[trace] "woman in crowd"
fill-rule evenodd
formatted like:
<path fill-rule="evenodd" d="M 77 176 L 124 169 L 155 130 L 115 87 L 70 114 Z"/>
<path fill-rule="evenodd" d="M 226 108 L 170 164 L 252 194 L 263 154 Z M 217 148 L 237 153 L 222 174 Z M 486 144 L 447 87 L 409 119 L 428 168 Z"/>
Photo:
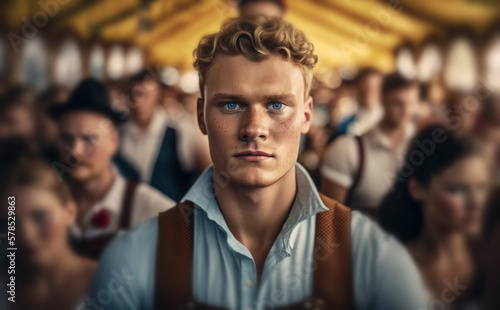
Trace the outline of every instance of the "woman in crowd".
<path fill-rule="evenodd" d="M 482 149 L 477 144 L 453 131 L 439 126 L 431 126 L 420 133 L 414 140 L 405 160 L 405 164 L 397 176 L 393 190 L 386 196 L 382 203 L 380 220 L 382 227 L 394 235 L 404 243 L 419 268 L 428 288 L 435 298 L 431 301 L 442 307 L 460 303 L 475 280 L 476 271 L 468 240 L 468 236 L 479 229 L 482 211 L 487 194 L 489 176 Z"/>
<path fill-rule="evenodd" d="M 471 303 L 468 309 L 472 310 L 474 309 L 493 310 L 500 309 L 500 294 L 497 293 L 500 291 L 500 206 L 500 186 L 497 185 L 493 190 L 488 203 L 486 209 L 482 231 L 480 258 L 480 262 L 482 267 L 482 280 L 479 286 L 480 292 L 476 302 Z"/>
<path fill-rule="evenodd" d="M 9 163 L 2 162 L 2 175 L 3 179 L 0 190 L 4 202 L 11 201 L 15 204 L 16 245 L 19 250 L 16 257 L 16 303 L 10 303 L 14 309 L 76 309 L 78 305 L 83 299 L 95 268 L 96 262 L 76 256 L 73 252 L 68 242 L 67 233 L 68 227 L 75 222 L 76 207 L 65 184 L 61 181 L 48 164 L 36 157 L 26 154 Z M 1 215 L 7 219 L 7 207 Z"/>

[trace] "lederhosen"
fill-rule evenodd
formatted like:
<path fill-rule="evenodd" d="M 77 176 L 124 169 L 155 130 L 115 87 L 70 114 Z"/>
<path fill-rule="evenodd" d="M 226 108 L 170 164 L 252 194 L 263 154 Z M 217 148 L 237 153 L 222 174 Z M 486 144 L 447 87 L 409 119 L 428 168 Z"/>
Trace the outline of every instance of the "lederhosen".
<path fill-rule="evenodd" d="M 316 236 L 314 252 L 319 257 L 326 257 L 316 261 L 317 267 L 314 272 L 314 287 L 313 296 L 302 302 L 287 306 L 272 309 L 292 310 L 299 309 L 340 309 L 345 310 L 354 309 L 350 237 L 350 209 L 325 196 L 320 194 L 322 201 L 330 210 L 318 213 L 316 225 Z M 193 232 L 193 203 L 189 201 L 183 201 L 173 208 L 159 214 L 159 225 L 156 263 L 155 296 L 155 309 L 159 310 L 174 309 L 223 309 L 200 303 L 194 300 L 192 290 Z M 322 256 L 326 248 L 334 248 L 333 253 Z"/>
<path fill-rule="evenodd" d="M 72 246 L 78 254 L 97 260 L 111 240 L 119 233 L 117 232 L 111 233 L 88 239 L 84 238 L 77 240 L 72 237 Z M 131 228 L 132 204 L 135 193 L 138 183 L 133 181 L 127 180 L 123 199 L 121 209 L 119 221 L 119 230 L 127 230 Z"/>

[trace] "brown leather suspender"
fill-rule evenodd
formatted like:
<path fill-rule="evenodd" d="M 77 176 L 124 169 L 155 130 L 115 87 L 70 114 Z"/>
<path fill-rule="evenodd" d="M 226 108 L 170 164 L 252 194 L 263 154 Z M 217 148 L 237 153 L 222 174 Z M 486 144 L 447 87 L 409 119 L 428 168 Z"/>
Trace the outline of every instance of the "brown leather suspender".
<path fill-rule="evenodd" d="M 314 286 L 313 297 L 304 302 L 278 309 L 303 309 L 314 307 L 321 309 L 354 309 L 350 237 L 350 209 L 325 196 L 320 194 L 322 200 L 329 210 L 317 214 L 316 237 L 313 258 L 317 266 L 314 272 Z M 185 201 L 159 215 L 159 231 L 156 262 L 155 297 L 155 309 L 159 310 L 172 309 L 221 309 L 201 304 L 193 300 L 192 293 L 193 230 L 193 213 L 194 207 L 191 202 Z"/>
<path fill-rule="evenodd" d="M 365 159 L 365 151 L 363 143 L 362 138 L 361 136 L 355 136 L 355 138 L 358 149 L 359 162 L 353 182 L 351 186 L 348 191 L 345 202 L 346 202 L 346 205 L 351 206 L 354 191 L 357 189 L 361 180 L 364 169 Z"/>
<path fill-rule="evenodd" d="M 132 208 L 134 196 L 138 183 L 130 180 L 127 180 L 123 201 L 122 205 L 120 221 L 119 227 L 123 230 L 127 230 L 131 228 Z"/>

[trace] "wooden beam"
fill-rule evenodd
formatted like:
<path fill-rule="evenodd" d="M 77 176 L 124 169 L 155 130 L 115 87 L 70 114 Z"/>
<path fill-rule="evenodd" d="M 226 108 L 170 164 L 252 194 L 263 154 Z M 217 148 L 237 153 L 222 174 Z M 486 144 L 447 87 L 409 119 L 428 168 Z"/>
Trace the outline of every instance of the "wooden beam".
<path fill-rule="evenodd" d="M 104 2 L 106 0 L 84 0 L 64 11 L 57 14 L 51 19 L 49 21 L 48 27 L 52 30 L 65 20 L 70 19 L 99 4 Z"/>

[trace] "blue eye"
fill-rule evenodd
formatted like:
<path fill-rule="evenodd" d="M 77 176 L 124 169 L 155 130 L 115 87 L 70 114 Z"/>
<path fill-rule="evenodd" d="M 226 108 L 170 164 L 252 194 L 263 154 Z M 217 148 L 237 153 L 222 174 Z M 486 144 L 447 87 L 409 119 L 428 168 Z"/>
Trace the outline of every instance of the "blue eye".
<path fill-rule="evenodd" d="M 281 110 L 283 107 L 283 103 L 277 102 L 273 102 L 269 105 L 272 109 L 277 110 Z"/>
<path fill-rule="evenodd" d="M 241 106 L 238 103 L 234 102 L 228 102 L 223 105 L 226 109 L 231 110 L 235 110 L 239 108 Z"/>

